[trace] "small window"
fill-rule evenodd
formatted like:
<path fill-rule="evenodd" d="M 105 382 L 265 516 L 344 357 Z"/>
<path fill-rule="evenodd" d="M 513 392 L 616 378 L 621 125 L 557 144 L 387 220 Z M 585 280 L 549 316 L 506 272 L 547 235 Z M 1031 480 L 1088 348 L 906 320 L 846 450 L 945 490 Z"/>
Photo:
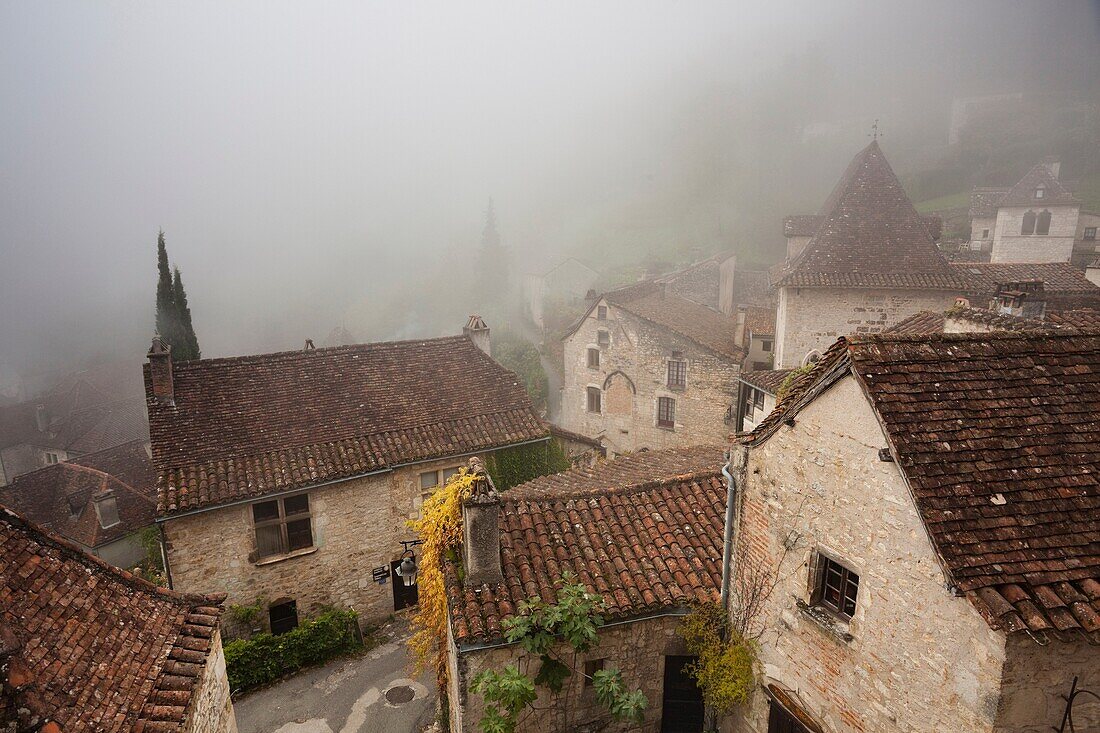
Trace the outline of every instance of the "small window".
<path fill-rule="evenodd" d="M 607 306 L 603 305 L 599 305 L 597 308 L 597 320 L 607 320 Z"/>
<path fill-rule="evenodd" d="M 53 465 L 59 463 L 59 455 L 54 452 L 45 452 L 45 461 L 47 465 Z"/>
<path fill-rule="evenodd" d="M 1083 238 L 1086 241 L 1095 241 L 1097 237 L 1097 227 L 1084 227 Z"/>
<path fill-rule="evenodd" d="M 605 669 L 606 659 L 600 659 L 586 660 L 584 668 L 585 681 L 583 686 L 588 687 L 593 686 L 594 681 L 593 679 L 596 673 Z"/>
<path fill-rule="evenodd" d="M 753 405 L 755 409 L 762 410 L 764 407 L 764 398 L 765 394 L 763 390 L 753 388 L 752 392 L 753 400 Z"/>
<path fill-rule="evenodd" d="M 687 361 L 680 359 L 672 359 L 668 362 L 667 373 L 667 385 L 669 389 L 682 389 L 686 388 L 686 375 Z"/>
<path fill-rule="evenodd" d="M 1024 214 L 1021 226 L 1021 235 L 1030 235 L 1035 233 L 1036 217 L 1034 212 L 1029 211 Z"/>
<path fill-rule="evenodd" d="M 658 404 L 657 424 L 659 427 L 672 428 L 675 424 L 675 399 L 668 397 L 658 397 Z"/>
<path fill-rule="evenodd" d="M 763 339 L 761 342 L 761 347 L 763 351 L 767 352 L 771 352 L 772 348 L 772 339 Z"/>
<path fill-rule="evenodd" d="M 269 606 L 269 616 L 271 632 L 274 635 L 279 635 L 290 631 L 298 627 L 298 615 L 295 601 L 287 601 Z"/>
<path fill-rule="evenodd" d="M 282 499 L 256 503 L 252 505 L 252 511 L 255 534 L 255 555 L 258 559 L 313 547 L 311 516 L 308 494 L 300 494 Z"/>
<path fill-rule="evenodd" d="M 989 235 L 989 229 L 988 228 L 984 229 L 983 229 L 981 238 L 984 239 L 988 239 Z"/>
<path fill-rule="evenodd" d="M 602 407 L 601 402 L 602 394 L 600 389 L 596 387 L 587 387 L 587 411 L 591 413 L 602 413 Z"/>
<path fill-rule="evenodd" d="M 747 385 L 742 385 L 744 390 L 743 397 L 743 403 L 742 408 L 745 419 L 752 420 L 754 416 L 754 399 L 753 395 L 755 390 Z"/>
<path fill-rule="evenodd" d="M 1038 235 L 1048 235 L 1049 233 L 1051 222 L 1051 213 L 1045 210 L 1037 216 L 1036 233 Z"/>
<path fill-rule="evenodd" d="M 587 348 L 587 367 L 595 369 L 600 367 L 600 350 L 597 348 Z"/>
<path fill-rule="evenodd" d="M 455 467 L 442 470 L 442 485 L 446 485 L 450 480 L 452 478 L 460 473 L 460 467 Z"/>
<path fill-rule="evenodd" d="M 599 330 L 597 334 L 597 342 L 601 347 L 605 347 L 609 346 L 610 342 L 610 333 L 605 330 Z"/>
<path fill-rule="evenodd" d="M 120 524 L 120 520 L 116 498 L 112 495 L 94 500 L 95 509 L 99 523 L 101 528 L 106 529 Z"/>
<path fill-rule="evenodd" d="M 1041 184 L 1035 189 L 1034 195 L 1035 199 L 1045 199 L 1045 186 Z"/>
<path fill-rule="evenodd" d="M 419 474 L 420 487 L 422 491 L 434 488 L 440 486 L 439 471 L 428 471 Z"/>
<path fill-rule="evenodd" d="M 859 580 L 858 575 L 843 565 L 823 555 L 819 555 L 819 566 L 815 592 L 815 604 L 828 609 L 846 621 L 855 614 Z"/>

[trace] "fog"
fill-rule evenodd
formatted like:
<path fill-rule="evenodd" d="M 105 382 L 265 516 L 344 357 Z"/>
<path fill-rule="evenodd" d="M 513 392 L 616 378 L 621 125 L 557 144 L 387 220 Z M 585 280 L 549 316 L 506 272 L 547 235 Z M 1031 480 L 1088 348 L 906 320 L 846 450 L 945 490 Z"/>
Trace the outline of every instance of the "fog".
<path fill-rule="evenodd" d="M 513 274 L 539 271 L 570 254 L 597 266 L 685 261 L 725 250 L 764 266 L 780 257 L 783 214 L 813 211 L 878 118 L 887 154 L 904 179 L 944 148 L 952 98 L 1009 91 L 1068 91 L 1096 101 L 1100 48 L 1097 4 L 1052 2 L 764 3 L 265 2 L 2 3 L 0 13 L 0 379 L 40 374 L 96 359 L 142 357 L 153 329 L 157 231 L 165 230 L 170 257 L 181 268 L 204 357 L 293 348 L 343 326 L 360 340 L 454 333 L 485 293 L 468 294 L 488 200 L 493 199 Z"/>

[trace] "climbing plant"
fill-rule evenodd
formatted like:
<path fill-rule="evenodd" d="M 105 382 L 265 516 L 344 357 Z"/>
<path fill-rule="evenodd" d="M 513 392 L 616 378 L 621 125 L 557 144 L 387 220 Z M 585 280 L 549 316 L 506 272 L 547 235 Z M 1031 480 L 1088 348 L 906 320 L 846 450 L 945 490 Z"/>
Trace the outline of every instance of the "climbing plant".
<path fill-rule="evenodd" d="M 503 491 L 538 477 L 566 470 L 571 467 L 571 462 L 565 451 L 556 439 L 499 449 L 485 460 L 486 469 L 498 491 Z"/>
<path fill-rule="evenodd" d="M 562 574 L 562 584 L 554 604 L 545 603 L 538 597 L 518 603 L 518 614 L 502 622 L 505 640 L 518 645 L 531 656 L 524 661 L 527 668 L 536 659 L 538 668 L 533 678 L 516 664 L 508 664 L 502 671 L 484 670 L 474 678 L 472 689 L 484 697 L 487 709 L 479 723 L 482 733 L 513 733 L 526 710 L 536 701 L 540 686 L 555 694 L 562 694 L 567 679 L 574 674 L 584 674 L 583 667 L 578 668 L 578 655 L 587 651 L 597 639 L 597 630 L 603 624 L 599 612 L 603 604 L 599 597 L 586 591 L 569 571 Z M 614 720 L 641 722 L 648 701 L 640 690 L 628 691 L 619 669 L 603 669 L 590 676 L 597 701 L 607 708 Z"/>
<path fill-rule="evenodd" d="M 684 639 L 689 652 L 698 658 L 688 666 L 688 670 L 702 691 L 705 705 L 720 714 L 726 714 L 736 706 L 746 701 L 753 688 L 756 647 L 754 642 L 746 639 L 732 625 L 722 606 L 716 602 L 705 602 L 697 605 L 681 623 L 679 633 Z"/>
<path fill-rule="evenodd" d="M 441 690 L 445 687 L 447 671 L 447 604 L 444 576 L 444 563 L 454 559 L 454 555 L 462 540 L 461 501 L 470 494 L 474 481 L 474 475 L 463 469 L 423 503 L 421 518 L 407 522 L 423 542 L 417 577 L 418 595 L 418 610 L 412 620 L 413 632 L 408 643 L 419 672 L 433 665 Z"/>

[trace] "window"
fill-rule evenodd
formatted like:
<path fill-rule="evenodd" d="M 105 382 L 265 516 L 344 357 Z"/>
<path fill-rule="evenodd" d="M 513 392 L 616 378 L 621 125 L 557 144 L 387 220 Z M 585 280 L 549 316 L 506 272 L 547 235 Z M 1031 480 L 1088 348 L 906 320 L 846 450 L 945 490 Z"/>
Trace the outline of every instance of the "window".
<path fill-rule="evenodd" d="M 54 452 L 45 452 L 44 456 L 46 464 L 49 465 L 57 464 L 59 461 L 59 455 Z"/>
<path fill-rule="evenodd" d="M 105 496 L 93 500 L 95 509 L 100 527 L 106 529 L 120 524 L 120 520 L 116 498 L 113 496 Z"/>
<path fill-rule="evenodd" d="M 597 320 L 607 320 L 607 306 L 603 305 L 599 305 L 597 308 Z"/>
<path fill-rule="evenodd" d="M 743 384 L 743 414 L 745 419 L 750 420 L 754 419 L 756 401 L 755 396 L 757 390 L 750 386 Z"/>
<path fill-rule="evenodd" d="M 772 351 L 772 340 L 768 339 L 763 339 L 761 342 L 761 347 L 763 351 L 768 352 Z"/>
<path fill-rule="evenodd" d="M 1036 216 L 1034 212 L 1029 211 L 1024 214 L 1021 226 L 1021 235 L 1030 235 L 1035 233 Z"/>
<path fill-rule="evenodd" d="M 1086 241 L 1095 241 L 1097 237 L 1097 227 L 1084 227 L 1083 238 Z"/>
<path fill-rule="evenodd" d="M 855 613 L 859 576 L 843 565 L 823 555 L 819 555 L 819 562 L 814 601 L 816 605 L 826 608 L 845 620 L 850 619 Z"/>
<path fill-rule="evenodd" d="M 292 552 L 313 546 L 311 519 L 308 494 L 301 494 L 290 497 L 253 504 L 252 511 L 255 528 L 256 558 L 262 558 Z"/>
<path fill-rule="evenodd" d="M 584 686 L 589 687 L 593 686 L 593 677 L 598 672 L 604 670 L 606 662 L 606 659 L 600 658 L 602 659 L 587 660 L 585 661 L 584 672 L 585 677 Z"/>
<path fill-rule="evenodd" d="M 600 367 L 600 350 L 597 348 L 587 348 L 587 367 L 595 369 Z"/>
<path fill-rule="evenodd" d="M 686 377 L 687 361 L 682 359 L 674 358 L 668 361 L 667 374 L 667 387 L 670 389 L 686 389 Z"/>
<path fill-rule="evenodd" d="M 605 330 L 599 330 L 597 334 L 597 342 L 601 347 L 605 347 L 609 346 L 610 342 L 610 333 Z"/>
<path fill-rule="evenodd" d="M 764 391 L 759 389 L 754 388 L 752 391 L 754 409 L 761 410 L 764 408 Z"/>
<path fill-rule="evenodd" d="M 298 616 L 295 601 L 291 600 L 269 606 L 269 617 L 271 632 L 274 635 L 279 635 L 290 631 L 298 627 Z"/>
<path fill-rule="evenodd" d="M 1051 222 L 1051 213 L 1045 210 L 1038 215 L 1036 227 L 1036 235 L 1048 235 L 1049 233 Z"/>
<path fill-rule="evenodd" d="M 660 427 L 670 428 L 674 427 L 675 421 L 675 399 L 668 397 L 659 397 L 657 409 L 657 425 Z"/>
<path fill-rule="evenodd" d="M 440 486 L 439 472 L 437 471 L 420 472 L 419 477 L 420 487 L 422 491 L 428 490 Z"/>
<path fill-rule="evenodd" d="M 453 468 L 447 468 L 442 471 L 442 485 L 446 485 L 450 480 L 450 479 L 456 475 L 460 472 L 460 467 L 455 467 Z"/>
<path fill-rule="evenodd" d="M 1045 186 L 1041 184 L 1035 189 L 1034 196 L 1035 199 L 1041 199 L 1045 198 Z"/>
<path fill-rule="evenodd" d="M 988 239 L 989 235 L 989 229 L 987 228 L 983 229 L 981 238 L 984 240 L 984 239 Z"/>
<path fill-rule="evenodd" d="M 587 387 L 587 411 L 593 413 L 598 413 L 602 412 L 601 405 L 601 390 L 597 387 Z"/>

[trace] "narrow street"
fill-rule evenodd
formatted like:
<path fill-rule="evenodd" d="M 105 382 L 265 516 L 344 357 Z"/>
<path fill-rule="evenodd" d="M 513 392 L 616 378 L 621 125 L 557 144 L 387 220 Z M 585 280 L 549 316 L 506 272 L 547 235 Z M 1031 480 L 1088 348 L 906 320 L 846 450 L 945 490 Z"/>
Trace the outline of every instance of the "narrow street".
<path fill-rule="evenodd" d="M 409 678 L 411 667 L 405 644 L 406 628 L 402 623 L 389 626 L 391 639 L 360 657 L 341 659 L 251 694 L 234 703 L 239 733 L 365 733 L 379 731 L 390 733 L 416 733 L 434 719 L 436 708 L 435 684 L 430 671 L 414 680 Z"/>

